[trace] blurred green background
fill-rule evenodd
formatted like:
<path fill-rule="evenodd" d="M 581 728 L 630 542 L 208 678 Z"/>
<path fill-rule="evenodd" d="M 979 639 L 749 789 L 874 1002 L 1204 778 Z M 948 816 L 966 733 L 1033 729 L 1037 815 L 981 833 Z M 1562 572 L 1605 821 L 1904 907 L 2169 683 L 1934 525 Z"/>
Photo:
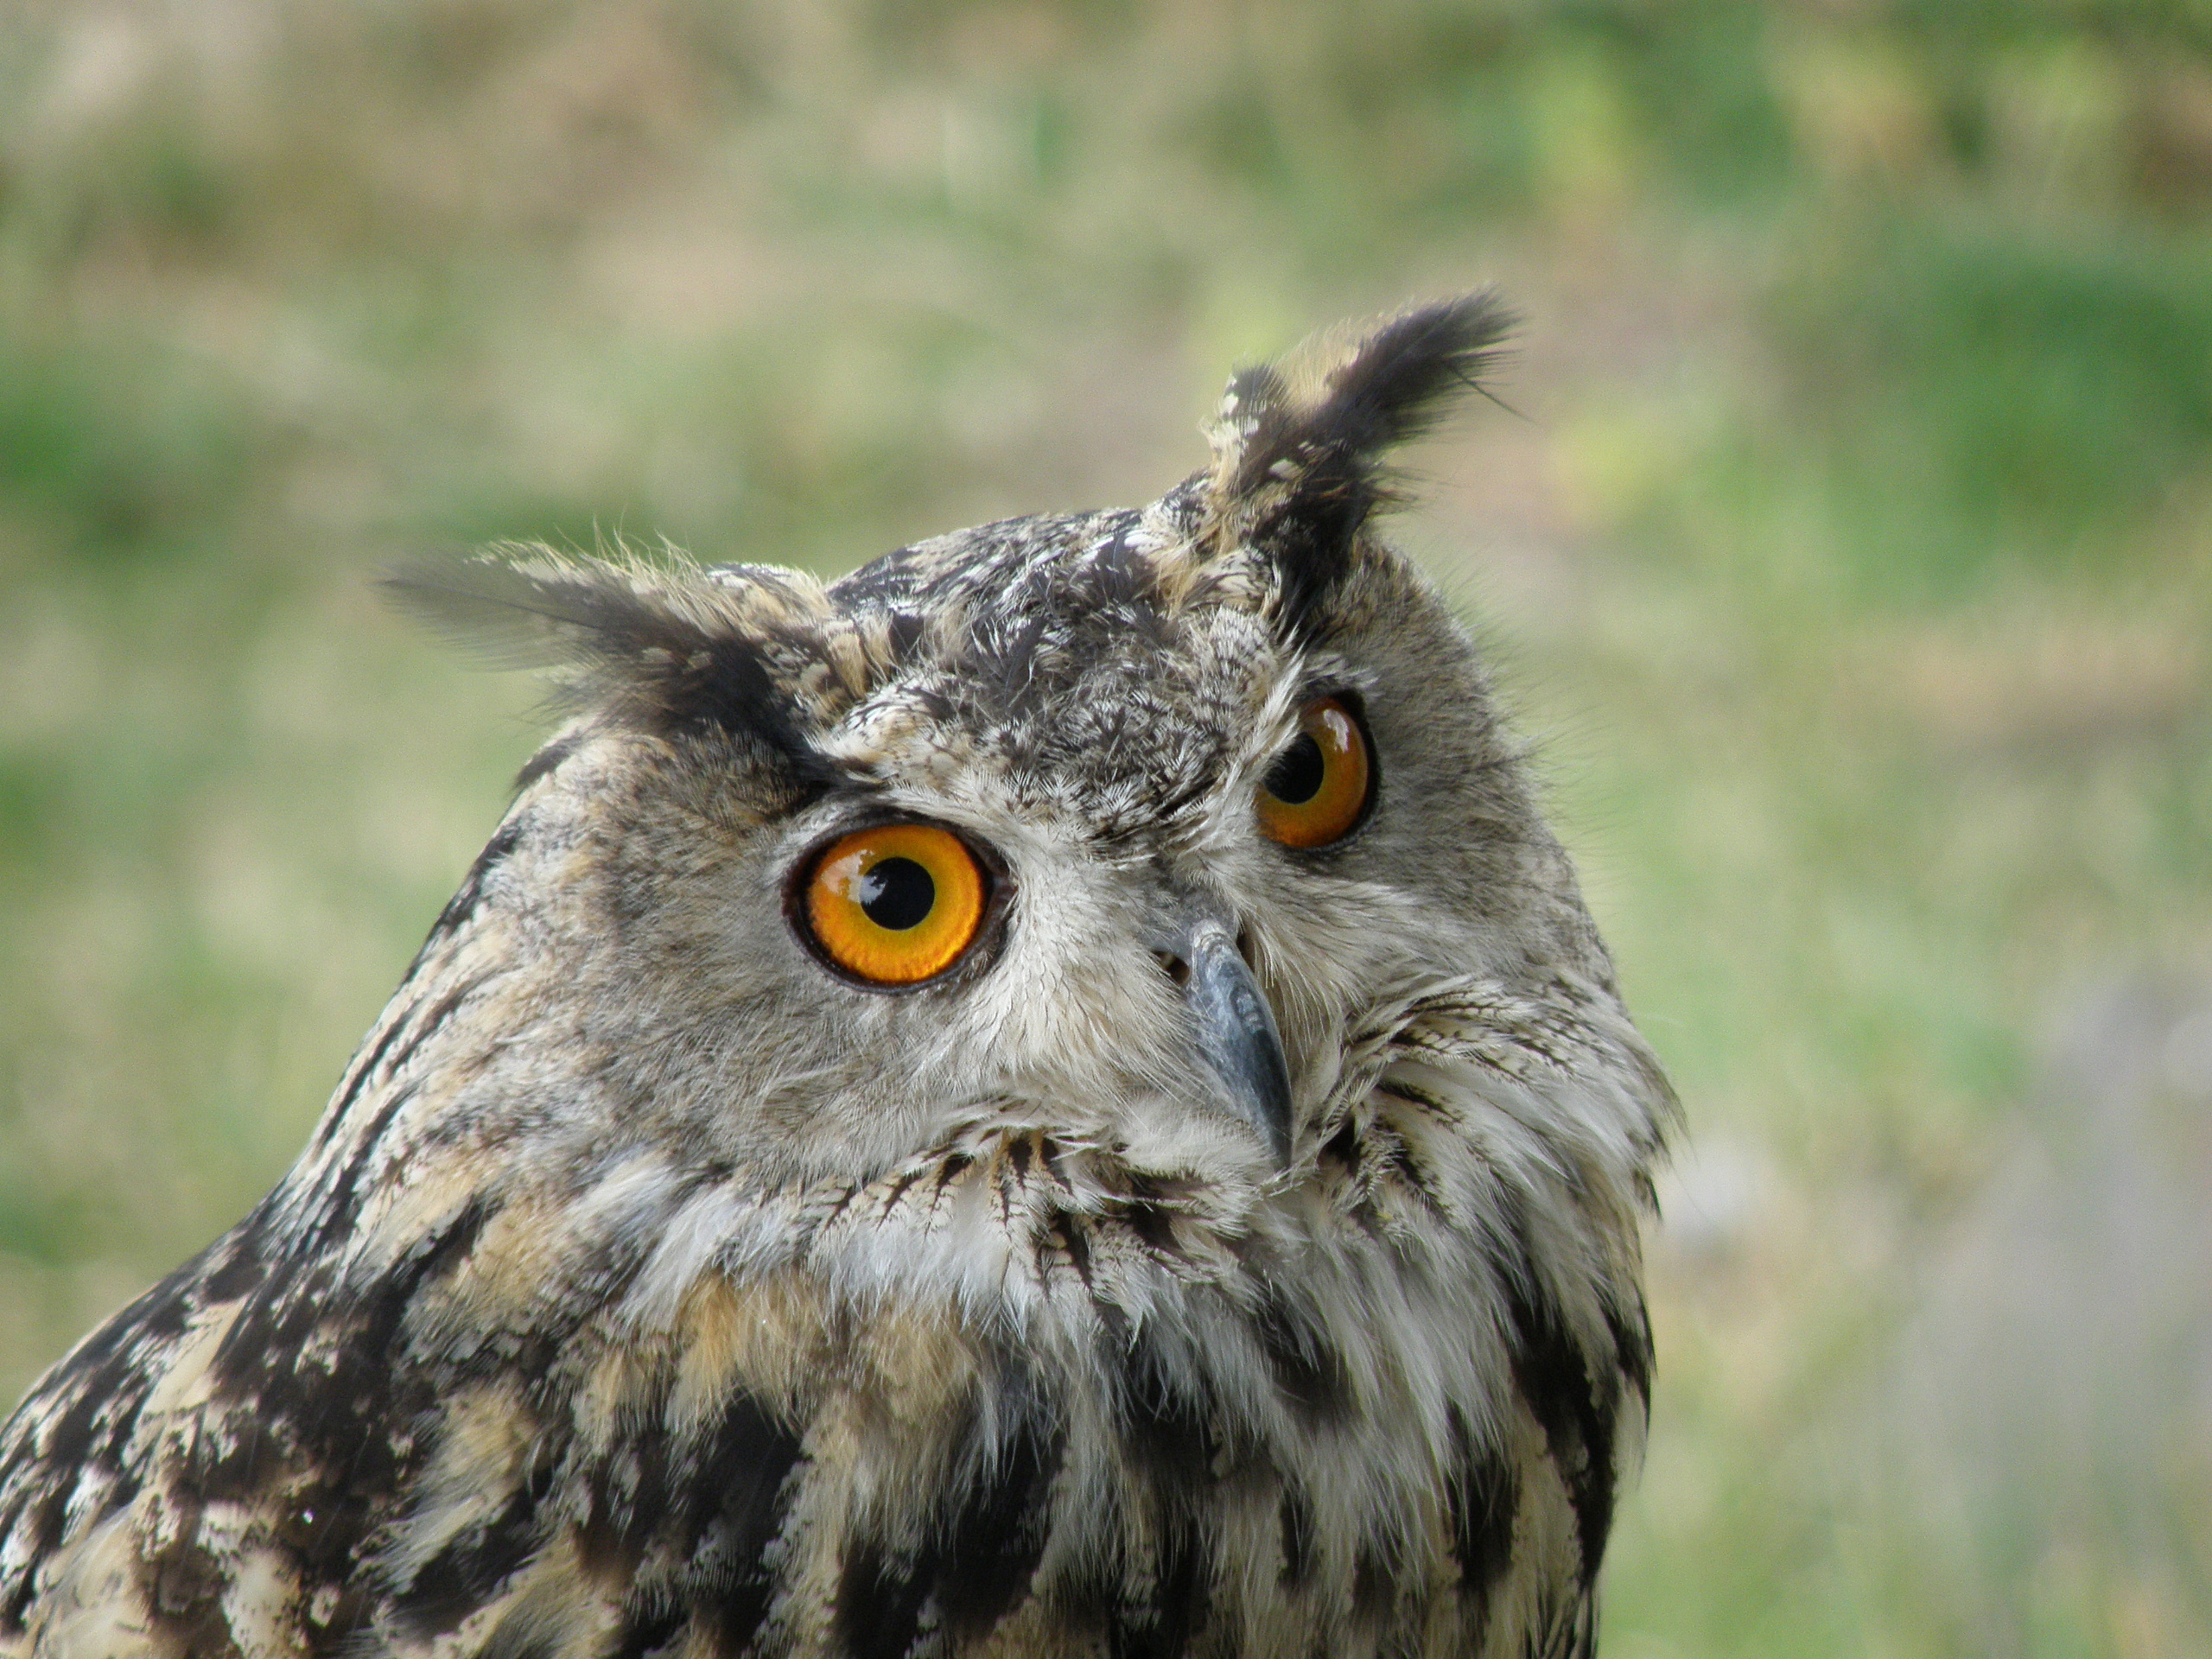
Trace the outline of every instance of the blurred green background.
<path fill-rule="evenodd" d="M 670 538 L 702 555 L 842 568 L 918 536 L 1008 512 L 1146 499 L 1204 458 L 1196 430 L 1229 368 L 1340 317 L 1495 280 L 1527 316 L 1503 397 L 1420 453 L 1430 502 L 1398 531 L 1475 620 L 1520 713 L 1638 1014 L 1677 1076 L 1694 1128 L 1651 1246 L 1662 1364 L 1648 1468 L 1609 1565 L 1609 1655 L 2203 1655 L 2212 1647 L 2212 11 L 2204 0 L 1184 3 L 181 0 L 0 6 L 0 1394 L 10 1398 L 92 1321 L 235 1219 L 286 1166 L 351 1049 L 493 822 L 536 729 L 530 685 L 463 669 L 380 611 L 367 582 L 399 555 L 506 537 Z"/>

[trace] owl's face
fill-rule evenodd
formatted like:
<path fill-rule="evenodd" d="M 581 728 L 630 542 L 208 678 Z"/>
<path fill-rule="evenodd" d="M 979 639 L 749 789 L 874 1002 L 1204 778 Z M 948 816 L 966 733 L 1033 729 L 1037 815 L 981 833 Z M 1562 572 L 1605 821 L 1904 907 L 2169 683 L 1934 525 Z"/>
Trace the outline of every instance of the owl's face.
<path fill-rule="evenodd" d="M 1606 971 L 1562 856 L 1533 812 L 1469 642 L 1434 593 L 1364 523 L 1377 486 L 1356 420 L 1357 360 L 1302 402 L 1274 376 L 1231 386 L 1213 467 L 1144 510 L 1007 521 L 898 551 L 830 586 L 759 567 L 648 573 L 550 563 L 492 567 L 442 587 L 444 605 L 497 602 L 543 623 L 581 674 L 587 711 L 527 769 L 514 840 L 546 868 L 488 877 L 556 886 L 541 1019 L 578 1029 L 601 1061 L 617 1131 L 683 1144 L 689 1155 L 783 1181 L 870 1176 L 976 1123 L 1033 1128 L 1144 1168 L 1203 1167 L 1216 1185 L 1256 1192 L 1283 1179 L 1331 1132 L 1348 1060 L 1376 1015 L 1471 975 L 1517 982 L 1556 963 L 1601 981 Z M 1478 353 L 1496 320 L 1482 312 L 1460 348 Z M 610 1114 L 577 1117 L 602 1152 Z"/>

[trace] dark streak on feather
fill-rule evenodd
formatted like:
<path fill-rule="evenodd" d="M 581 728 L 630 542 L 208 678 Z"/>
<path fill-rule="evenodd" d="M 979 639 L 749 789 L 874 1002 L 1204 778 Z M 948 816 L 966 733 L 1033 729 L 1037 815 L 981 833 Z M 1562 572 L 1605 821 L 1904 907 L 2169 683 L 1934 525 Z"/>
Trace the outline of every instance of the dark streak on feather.
<path fill-rule="evenodd" d="M 480 988 L 491 976 L 482 975 L 464 980 L 444 995 L 422 1018 L 414 1021 L 406 1042 L 391 1055 L 386 1069 L 388 1076 L 397 1074 L 428 1039 L 435 1035 L 469 995 Z"/>
<path fill-rule="evenodd" d="M 969 1488 L 946 1529 L 941 1559 L 933 1565 L 937 1604 L 944 1623 L 957 1641 L 974 1641 L 986 1636 L 1027 1592 L 1047 1541 L 1050 1497 L 1065 1449 L 1061 1432 L 1050 1420 L 1034 1380 L 1020 1369 L 1007 1366 L 996 1383 L 999 1417 L 1011 1427 Z"/>
<path fill-rule="evenodd" d="M 674 1650 L 690 1624 L 690 1615 L 684 1608 L 677 1607 L 639 1611 L 624 1623 L 610 1659 L 646 1659 Z M 713 1649 L 716 1652 L 735 1654 L 739 1648 L 724 1646 Z"/>
<path fill-rule="evenodd" d="M 519 819 L 510 817 L 478 854 L 463 881 L 437 917 L 403 981 L 403 989 L 421 970 L 435 946 L 455 932 L 474 916 L 491 874 L 518 847 L 524 832 Z M 373 1048 L 353 1067 L 324 1114 L 311 1142 L 311 1149 L 321 1150 L 345 1122 L 352 1107 L 376 1075 L 388 1049 L 410 1025 L 418 1005 L 411 1004 L 395 1013 L 387 1010 L 388 1022 Z"/>
<path fill-rule="evenodd" d="M 435 943 L 454 934 L 473 917 L 492 875 L 521 843 L 524 824 L 519 817 L 510 817 L 480 850 L 462 882 L 434 923 L 410 971 L 410 977 L 420 968 Z"/>
<path fill-rule="evenodd" d="M 0 1444 L 11 1449 L 0 1468 L 0 1485 L 29 1468 L 48 1472 L 0 1516 L 0 1537 L 13 1540 L 29 1559 L 0 1603 L 0 1635 L 14 1636 L 23 1630 L 37 1580 L 36 1564 L 60 1545 L 69 1522 L 69 1510 L 86 1472 L 94 1471 L 115 1479 L 93 1521 L 115 1511 L 136 1496 L 137 1483 L 124 1474 L 124 1457 L 155 1377 L 143 1363 L 145 1352 L 181 1335 L 198 1300 L 198 1283 L 211 1262 L 222 1259 L 219 1272 L 230 1276 L 237 1267 L 235 1233 L 184 1265 L 124 1309 L 48 1374 L 0 1430 Z M 41 1423 L 36 1414 L 59 1403 L 59 1412 Z"/>
<path fill-rule="evenodd" d="M 359 1184 L 379 1149 L 382 1138 L 401 1110 L 418 1094 L 417 1084 L 411 1083 L 391 1090 L 383 1100 L 328 1192 L 321 1196 L 317 1224 L 307 1248 L 308 1253 L 320 1252 L 343 1237 L 358 1216 Z"/>
<path fill-rule="evenodd" d="M 1126 1600 L 1117 1607 L 1107 1630 L 1107 1649 L 1111 1659 L 1183 1659 L 1211 1611 L 1212 1587 L 1206 1540 L 1197 1521 L 1176 1504 L 1162 1503 L 1158 1516 L 1150 1586 L 1142 1601 Z"/>
<path fill-rule="evenodd" d="M 1283 1560 L 1279 1581 L 1293 1591 L 1303 1586 L 1311 1578 L 1316 1564 L 1314 1529 L 1315 1522 L 1311 1500 L 1301 1484 L 1286 1476 L 1278 1507 L 1278 1520 Z"/>
<path fill-rule="evenodd" d="M 1501 1273 L 1511 1326 L 1511 1364 L 1516 1389 L 1546 1433 L 1548 1454 L 1559 1472 L 1577 1519 L 1581 1584 L 1586 1588 L 1595 1580 L 1610 1529 L 1614 1499 L 1614 1433 L 1619 1390 L 1618 1376 L 1608 1368 L 1596 1367 L 1579 1345 L 1536 1266 L 1524 1215 L 1510 1217 L 1510 1236 L 1516 1255 Z"/>
<path fill-rule="evenodd" d="M 1627 1293 L 1630 1300 L 1625 1309 L 1609 1300 L 1603 1304 L 1608 1329 L 1613 1343 L 1615 1360 L 1622 1374 L 1645 1408 L 1649 1408 L 1654 1356 L 1648 1315 L 1641 1294 L 1631 1287 Z"/>
<path fill-rule="evenodd" d="M 849 1541 L 835 1604 L 835 1624 L 842 1651 L 854 1659 L 904 1659 L 918 1637 L 922 1608 L 929 1586 L 912 1561 L 899 1558 L 879 1538 L 863 1537 Z"/>
<path fill-rule="evenodd" d="M 589 1508 L 575 1529 L 578 1559 L 586 1572 L 615 1586 L 637 1582 L 653 1588 L 631 1608 L 624 1649 L 645 1653 L 649 1632 L 664 1628 L 671 1605 L 681 1608 L 728 1653 L 744 1649 L 766 1617 L 775 1587 L 764 1556 L 783 1527 L 802 1456 L 802 1437 L 764 1403 L 741 1390 L 732 1397 L 711 1433 L 696 1440 L 671 1433 L 662 1408 L 641 1413 L 639 1430 L 610 1458 L 583 1473 Z"/>
<path fill-rule="evenodd" d="M 1063 1211 L 1054 1211 L 1047 1225 L 1048 1236 L 1056 1243 L 1088 1294 L 1095 1292 L 1091 1251 L 1084 1220 Z"/>
<path fill-rule="evenodd" d="M 925 635 L 925 624 L 923 616 L 912 611 L 894 608 L 887 612 L 885 618 L 886 630 L 891 654 L 894 661 L 902 664 L 911 659 Z"/>
<path fill-rule="evenodd" d="M 1224 1448 L 1217 1403 L 1210 1398 L 1194 1398 L 1174 1385 L 1150 1344 L 1116 1343 L 1110 1336 L 1101 1336 L 1111 1351 L 1103 1357 L 1117 1385 L 1117 1405 L 1124 1447 L 1139 1467 L 1154 1478 L 1176 1486 L 1206 1476 Z"/>
<path fill-rule="evenodd" d="M 196 1515 L 176 1535 L 149 1553 L 139 1562 L 152 1632 L 167 1646 L 194 1659 L 242 1659 L 222 1603 L 228 1580 L 219 1558 L 199 1542 Z"/>
<path fill-rule="evenodd" d="M 497 1513 L 446 1543 L 391 1599 L 391 1612 L 403 1630 L 419 1639 L 449 1634 L 474 1610 L 494 1599 L 505 1580 L 529 1560 L 543 1542 L 544 1520 L 540 1510 L 552 1487 L 554 1464 L 543 1459 L 528 1480 L 518 1485 Z"/>
<path fill-rule="evenodd" d="M 767 1614 L 776 1585 L 764 1556 L 782 1529 L 798 1482 L 803 1447 L 801 1435 L 756 1399 L 741 1394 L 727 1409 L 709 1454 L 702 1462 L 683 1511 L 677 1547 L 688 1565 L 691 1599 L 700 1610 L 701 1623 L 714 1631 L 719 1650 L 734 1654 L 747 1648 Z"/>
<path fill-rule="evenodd" d="M 1351 1408 L 1350 1380 L 1344 1357 L 1329 1342 L 1314 1321 L 1296 1307 L 1272 1280 L 1268 1281 L 1251 1311 L 1252 1330 L 1270 1366 L 1277 1390 L 1310 1427 L 1344 1421 Z"/>
<path fill-rule="evenodd" d="M 252 1503 L 283 1484 L 289 1515 L 270 1539 L 290 1555 L 306 1584 L 353 1586 L 368 1570 L 363 1552 L 414 1471 L 416 1445 L 403 1427 L 423 1420 L 436 1404 L 436 1388 L 421 1368 L 408 1363 L 400 1331 L 417 1294 L 464 1261 L 487 1217 L 486 1206 L 472 1202 L 441 1230 L 420 1241 L 385 1278 L 361 1290 L 342 1289 L 334 1264 L 318 1260 L 302 1272 L 265 1279 L 246 1298 L 209 1363 L 210 1398 L 201 1426 L 175 1478 L 199 1503 Z M 229 1579 L 198 1550 L 194 1508 L 173 1539 L 145 1559 L 156 1618 L 185 1653 L 222 1655 L 228 1639 L 221 1600 Z M 351 1637 L 351 1617 L 302 1630 L 308 1654 L 334 1653 Z M 240 1229 L 233 1249 L 251 1249 L 260 1211 Z"/>
<path fill-rule="evenodd" d="M 551 773 L 576 751 L 579 743 L 574 735 L 563 735 L 542 745 L 518 772 L 512 783 L 512 789 L 518 794 L 540 779 Z"/>
<path fill-rule="evenodd" d="M 1354 1618 L 1371 1625 L 1382 1624 L 1402 1596 L 1404 1567 L 1402 1542 L 1395 1534 L 1363 1536 L 1355 1550 L 1351 1607 Z"/>
<path fill-rule="evenodd" d="M 1463 1414 L 1456 1405 L 1449 1414 L 1450 1462 L 1445 1472 L 1446 1508 L 1452 1531 L 1451 1549 L 1459 1568 L 1462 1614 L 1478 1648 L 1491 1593 L 1511 1564 L 1519 1490 L 1515 1472 L 1496 1450 L 1474 1445 Z"/>
<path fill-rule="evenodd" d="M 390 1016 L 375 1046 L 362 1058 L 344 1082 L 337 1096 L 325 1113 L 311 1144 L 311 1150 L 320 1151 L 345 1122 L 347 1115 L 391 1046 L 406 1028 L 417 1005 L 410 1004 Z"/>

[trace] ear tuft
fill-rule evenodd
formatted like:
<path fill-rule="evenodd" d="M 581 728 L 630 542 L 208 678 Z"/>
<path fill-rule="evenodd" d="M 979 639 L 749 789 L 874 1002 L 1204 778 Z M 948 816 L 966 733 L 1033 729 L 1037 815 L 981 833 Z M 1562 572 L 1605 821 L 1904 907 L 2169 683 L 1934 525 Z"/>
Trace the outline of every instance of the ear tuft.
<path fill-rule="evenodd" d="M 395 606 L 502 667 L 549 670 L 559 703 L 620 724 L 667 733 L 709 727 L 753 741 L 800 779 L 826 777 L 828 765 L 803 734 L 798 684 L 805 663 L 819 655 L 807 625 L 823 605 L 818 584 L 794 572 L 759 570 L 709 573 L 679 561 L 609 560 L 560 555 L 543 546 L 504 545 L 482 556 L 415 562 L 379 583 Z"/>
<path fill-rule="evenodd" d="M 1248 544 L 1273 557 L 1281 571 L 1284 608 L 1294 623 L 1349 567 L 1353 537 L 1372 512 L 1392 499 L 1387 452 L 1431 430 L 1466 392 L 1483 392 L 1482 378 L 1496 363 L 1514 318 L 1493 293 L 1484 291 L 1410 309 L 1370 328 L 1347 350 L 1310 344 L 1282 365 L 1245 369 L 1232 378 L 1210 435 L 1216 460 L 1207 484 L 1210 538 L 1219 550 Z"/>

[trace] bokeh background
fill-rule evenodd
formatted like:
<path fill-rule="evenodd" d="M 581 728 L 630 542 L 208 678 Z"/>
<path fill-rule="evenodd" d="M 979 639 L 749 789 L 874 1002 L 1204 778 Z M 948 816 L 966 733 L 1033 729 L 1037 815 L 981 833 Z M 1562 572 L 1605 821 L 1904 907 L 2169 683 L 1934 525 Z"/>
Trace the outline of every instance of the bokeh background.
<path fill-rule="evenodd" d="M 1204 458 L 1195 429 L 1229 369 L 1340 317 L 1496 281 L 1527 318 L 1501 397 L 1419 454 L 1429 501 L 1398 533 L 1466 607 L 1515 702 L 1639 1015 L 1678 1078 L 1694 1128 L 1650 1245 L 1662 1363 L 1648 1468 L 1609 1563 L 1610 1656 L 2212 1653 L 2212 11 L 2202 0 L 1376 0 L 1337 3 L 714 0 L 16 0 L 0 10 L 0 1394 L 10 1398 L 87 1325 L 237 1217 L 287 1164 L 351 1049 L 493 822 L 537 728 L 530 685 L 463 667 L 386 616 L 368 584 L 395 557 L 503 537 L 632 541 L 837 570 L 916 536 L 1009 512 L 1146 499 Z"/>

